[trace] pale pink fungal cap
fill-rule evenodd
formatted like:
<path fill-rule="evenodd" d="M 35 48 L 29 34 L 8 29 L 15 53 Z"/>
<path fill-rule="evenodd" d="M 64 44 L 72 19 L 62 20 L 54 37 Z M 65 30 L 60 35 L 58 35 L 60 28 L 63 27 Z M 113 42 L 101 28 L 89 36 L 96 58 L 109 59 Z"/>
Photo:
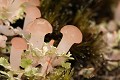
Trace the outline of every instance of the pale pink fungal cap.
<path fill-rule="evenodd" d="M 51 25 L 47 20 L 40 18 L 41 19 L 37 19 L 27 25 L 24 30 L 27 32 L 25 33 L 31 33 L 31 37 L 29 41 L 32 45 L 34 47 L 32 48 L 37 48 L 41 49 L 44 42 L 44 39 L 45 35 L 52 32 L 52 26 Z"/>
<path fill-rule="evenodd" d="M 61 30 L 62 35 L 63 33 L 63 38 L 65 35 L 65 39 L 66 38 L 68 42 L 78 43 L 82 42 L 82 34 L 80 30 L 76 27 L 72 25 L 68 25 L 64 26 Z"/>
<path fill-rule="evenodd" d="M 22 38 L 18 37 L 16 37 L 11 40 L 12 46 L 16 49 L 22 50 L 26 50 L 27 49 L 27 45 L 26 41 Z"/>
<path fill-rule="evenodd" d="M 29 24 L 32 20 L 33 22 L 36 18 L 40 18 L 41 17 L 41 13 L 39 9 L 37 7 L 33 6 L 30 6 L 26 7 L 25 13 L 26 13 L 25 21 L 24 26 L 24 29 L 28 23 Z"/>
<path fill-rule="evenodd" d="M 44 37 L 44 34 L 49 33 L 53 32 L 52 31 L 52 26 L 51 25 L 47 20 L 40 18 L 41 19 L 37 19 L 32 22 L 26 26 L 26 27 L 25 31 L 29 32 L 29 33 L 38 35 L 38 36 L 42 34 Z"/>

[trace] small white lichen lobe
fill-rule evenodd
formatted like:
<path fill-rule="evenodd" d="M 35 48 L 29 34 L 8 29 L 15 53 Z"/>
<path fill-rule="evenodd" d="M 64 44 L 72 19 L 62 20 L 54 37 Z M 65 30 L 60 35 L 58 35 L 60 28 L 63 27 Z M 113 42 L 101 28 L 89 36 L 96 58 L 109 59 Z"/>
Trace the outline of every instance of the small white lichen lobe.
<path fill-rule="evenodd" d="M 0 6 L 0 19 L 5 20 L 6 19 L 10 21 L 10 22 L 14 22 L 18 17 L 18 19 L 22 17 L 23 15 L 23 11 L 24 13 L 23 8 L 21 5 L 23 3 L 19 0 L 1 0 L 0 3 L 0 4 L 4 4 Z"/>
<path fill-rule="evenodd" d="M 38 6 L 40 5 L 40 1 L 38 0 L 0 0 L 0 5 L 1 3 L 0 8 L 0 19 L 5 20 L 6 20 L 6 19 L 12 23 L 14 23 L 16 20 L 21 19 L 24 17 L 25 10 L 27 6 Z M 36 8 L 38 7 L 34 7 Z"/>
<path fill-rule="evenodd" d="M 6 43 L 7 37 L 3 35 L 0 35 L 0 47 L 5 48 L 6 47 Z"/>

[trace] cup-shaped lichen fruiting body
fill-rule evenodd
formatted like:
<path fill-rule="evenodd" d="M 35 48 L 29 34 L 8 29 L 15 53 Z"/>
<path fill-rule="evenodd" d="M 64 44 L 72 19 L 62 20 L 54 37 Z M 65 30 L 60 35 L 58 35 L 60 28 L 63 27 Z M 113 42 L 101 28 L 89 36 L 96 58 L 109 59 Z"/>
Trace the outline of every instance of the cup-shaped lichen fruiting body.
<path fill-rule="evenodd" d="M 67 53 L 72 45 L 75 43 L 80 43 L 82 40 L 82 34 L 80 30 L 76 27 L 72 25 L 68 25 L 64 26 L 61 30 L 61 34 L 62 32 L 63 36 L 57 48 L 57 50 L 58 54 L 65 53 Z"/>
<path fill-rule="evenodd" d="M 10 64 L 13 70 L 19 70 L 19 67 L 21 63 L 21 56 L 23 52 L 23 51 L 27 49 L 27 43 L 26 42 L 23 38 L 17 37 L 13 38 L 11 41 L 12 45 L 10 55 Z"/>
<path fill-rule="evenodd" d="M 25 30 L 26 32 L 31 34 L 31 38 L 30 38 L 29 42 L 32 44 L 33 48 L 37 48 L 41 49 L 44 42 L 44 39 L 45 35 L 52 32 L 52 27 L 50 23 L 46 20 L 41 18 L 37 19 L 32 22 L 26 26 Z"/>

